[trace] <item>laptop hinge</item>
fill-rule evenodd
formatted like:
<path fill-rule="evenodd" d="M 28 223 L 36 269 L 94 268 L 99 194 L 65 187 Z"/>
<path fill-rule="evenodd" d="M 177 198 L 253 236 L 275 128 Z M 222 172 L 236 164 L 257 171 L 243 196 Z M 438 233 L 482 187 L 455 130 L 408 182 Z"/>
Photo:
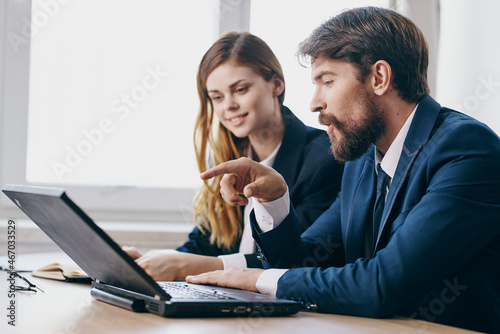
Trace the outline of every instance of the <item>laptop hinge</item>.
<path fill-rule="evenodd" d="M 133 298 L 128 298 L 120 296 L 117 296 L 99 289 L 92 287 L 90 292 L 93 297 L 101 301 L 123 308 L 137 312 L 145 312 L 145 301 Z"/>

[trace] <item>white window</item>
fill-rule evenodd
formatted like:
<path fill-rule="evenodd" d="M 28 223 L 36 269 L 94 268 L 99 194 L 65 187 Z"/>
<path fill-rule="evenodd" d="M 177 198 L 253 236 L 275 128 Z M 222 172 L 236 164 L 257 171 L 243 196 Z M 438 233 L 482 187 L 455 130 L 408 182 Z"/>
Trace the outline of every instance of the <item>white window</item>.
<path fill-rule="evenodd" d="M 170 1 L 158 0 L 72 0 L 33 0 L 2 3 L 2 22 L 6 22 L 2 46 L 3 91 L 2 186 L 8 183 L 62 186 L 81 206 L 98 215 L 114 217 L 137 219 L 190 220 L 190 205 L 195 189 L 201 185 L 194 155 L 192 140 L 193 127 L 199 104 L 196 89 L 196 70 L 202 56 L 218 36 L 221 17 L 219 0 Z M 3 204 L 9 206 L 9 202 L 2 198 Z"/>
<path fill-rule="evenodd" d="M 191 140 L 198 104 L 195 81 L 197 66 L 201 57 L 217 36 L 215 9 L 216 2 L 203 0 L 177 3 L 174 8 L 169 1 L 157 0 L 142 1 L 132 0 L 87 0 L 70 2 L 53 15 L 45 26 L 33 31 L 31 40 L 28 145 L 26 179 L 33 183 L 178 188 L 197 188 L 200 184 Z M 43 6 L 46 0 L 34 0 L 32 13 L 33 23 L 40 12 L 50 14 Z M 190 29 L 193 21 L 203 29 Z M 193 11 L 193 6 L 200 10 Z"/>

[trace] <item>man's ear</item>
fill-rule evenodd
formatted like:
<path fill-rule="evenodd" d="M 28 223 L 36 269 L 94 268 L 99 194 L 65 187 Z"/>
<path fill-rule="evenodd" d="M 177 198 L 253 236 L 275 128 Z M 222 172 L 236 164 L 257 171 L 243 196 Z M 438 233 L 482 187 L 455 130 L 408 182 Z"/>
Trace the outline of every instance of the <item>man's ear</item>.
<path fill-rule="evenodd" d="M 381 96 L 385 94 L 389 90 L 392 85 L 392 68 L 387 62 L 383 60 L 378 60 L 372 67 L 372 75 L 370 83 L 371 88 L 376 95 Z"/>
<path fill-rule="evenodd" d="M 281 95 L 284 90 L 285 86 L 284 81 L 278 77 L 275 73 L 271 79 L 271 82 L 273 90 L 273 96 L 277 97 L 277 96 Z"/>

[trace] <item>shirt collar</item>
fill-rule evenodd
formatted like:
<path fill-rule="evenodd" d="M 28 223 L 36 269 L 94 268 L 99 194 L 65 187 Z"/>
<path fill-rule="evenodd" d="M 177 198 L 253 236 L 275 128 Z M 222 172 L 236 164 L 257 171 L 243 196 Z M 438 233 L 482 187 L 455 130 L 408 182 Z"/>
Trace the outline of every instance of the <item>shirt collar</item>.
<path fill-rule="evenodd" d="M 417 105 L 407 119 L 405 123 L 392 143 L 383 158 L 378 149 L 375 149 L 375 167 L 376 171 L 379 163 L 384 171 L 392 180 L 394 176 L 404 144 L 406 138 L 411 124 L 417 108 L 418 104 Z"/>
<path fill-rule="evenodd" d="M 265 159 L 261 161 L 260 160 L 260 164 L 270 167 L 272 167 L 274 163 L 278 151 L 282 143 L 283 142 L 280 142 L 272 153 Z M 250 148 L 248 157 L 251 158 L 252 156 L 252 149 L 250 145 Z"/>

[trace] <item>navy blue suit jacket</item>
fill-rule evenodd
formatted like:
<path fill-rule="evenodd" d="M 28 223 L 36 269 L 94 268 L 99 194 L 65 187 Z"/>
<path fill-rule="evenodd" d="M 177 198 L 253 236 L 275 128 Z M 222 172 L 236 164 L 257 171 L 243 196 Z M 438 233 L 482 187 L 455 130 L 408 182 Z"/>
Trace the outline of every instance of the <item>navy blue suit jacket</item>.
<path fill-rule="evenodd" d="M 363 239 L 366 223 L 372 220 L 375 172 L 374 163 L 374 147 L 358 160 L 346 164 L 343 177 L 341 194 L 328 210 L 301 236 L 297 217 L 292 211 L 278 227 L 266 233 L 261 234 L 252 211 L 251 219 L 254 238 L 261 249 L 267 267 L 290 268 L 278 281 L 277 297 L 298 300 L 323 312 L 372 317 L 406 316 L 481 331 L 500 332 L 500 141 L 498 136 L 483 124 L 461 113 L 443 108 L 429 96 L 425 96 L 420 102 L 408 133 L 388 195 L 373 258 L 365 258 Z"/>
<path fill-rule="evenodd" d="M 295 205 L 296 212 L 301 221 L 299 228 L 302 232 L 311 225 L 331 204 L 340 190 L 341 181 L 343 169 L 343 165 L 338 163 L 329 151 L 330 143 L 325 131 L 305 126 L 288 108 L 282 107 L 282 113 L 286 129 L 282 143 L 277 153 L 273 166 L 284 178 L 287 183 L 291 199 Z M 214 256 L 237 253 L 239 248 L 240 239 L 230 249 L 220 248 L 210 243 L 209 235 L 204 235 L 196 226 L 189 236 L 189 240 L 176 250 L 197 254 Z M 248 267 L 262 267 L 262 262 L 257 259 L 257 254 L 247 254 L 246 258 Z"/>

